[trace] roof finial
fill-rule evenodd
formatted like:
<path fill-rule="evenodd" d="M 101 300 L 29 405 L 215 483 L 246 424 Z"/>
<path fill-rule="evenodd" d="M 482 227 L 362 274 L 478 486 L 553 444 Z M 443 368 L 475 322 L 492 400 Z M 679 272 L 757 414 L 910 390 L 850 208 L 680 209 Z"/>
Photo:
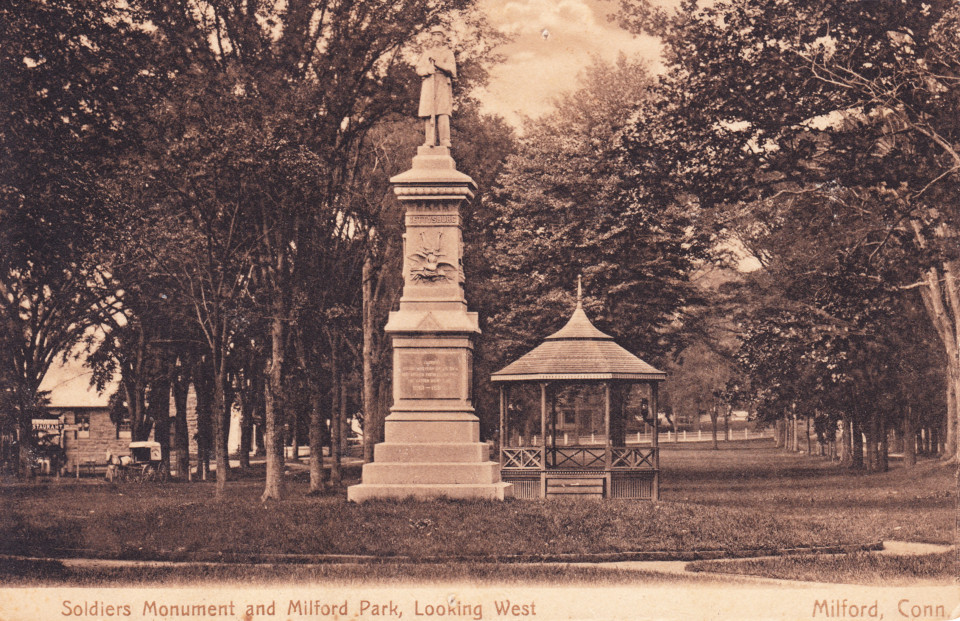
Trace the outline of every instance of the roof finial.
<path fill-rule="evenodd" d="M 579 309 L 582 305 L 582 274 L 578 274 L 577 293 L 577 306 Z"/>

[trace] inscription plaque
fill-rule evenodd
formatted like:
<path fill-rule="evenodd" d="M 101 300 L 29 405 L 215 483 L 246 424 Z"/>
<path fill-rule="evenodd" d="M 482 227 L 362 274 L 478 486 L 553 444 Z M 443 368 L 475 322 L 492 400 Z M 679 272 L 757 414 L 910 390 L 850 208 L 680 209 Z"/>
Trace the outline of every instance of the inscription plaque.
<path fill-rule="evenodd" d="M 459 353 L 452 352 L 400 351 L 398 355 L 400 387 L 400 397 L 408 399 L 454 399 L 461 398 L 462 373 Z"/>

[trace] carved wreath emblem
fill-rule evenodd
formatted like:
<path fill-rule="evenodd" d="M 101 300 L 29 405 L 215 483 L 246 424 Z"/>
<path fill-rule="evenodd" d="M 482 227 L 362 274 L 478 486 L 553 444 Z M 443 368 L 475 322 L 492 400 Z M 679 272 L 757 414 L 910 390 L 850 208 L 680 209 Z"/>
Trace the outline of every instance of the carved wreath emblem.
<path fill-rule="evenodd" d="M 412 280 L 419 281 L 435 282 L 450 278 L 451 274 L 457 271 L 456 266 L 451 263 L 440 260 L 446 255 L 441 252 L 443 232 L 438 233 L 436 243 L 432 244 L 428 242 L 425 232 L 420 232 L 420 249 L 408 257 L 417 265 L 411 271 Z"/>

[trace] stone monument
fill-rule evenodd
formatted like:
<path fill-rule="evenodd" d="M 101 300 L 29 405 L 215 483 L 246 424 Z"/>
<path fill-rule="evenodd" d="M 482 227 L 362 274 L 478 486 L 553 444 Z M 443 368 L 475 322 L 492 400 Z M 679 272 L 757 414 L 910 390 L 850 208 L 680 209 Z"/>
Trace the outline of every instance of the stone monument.
<path fill-rule="evenodd" d="M 475 182 L 457 169 L 449 148 L 447 93 L 437 93 L 437 88 L 447 89 L 456 72 L 451 51 L 440 47 L 446 41 L 435 34 L 417 66 L 424 81 L 421 97 L 421 115 L 426 117 L 425 145 L 419 147 L 411 169 L 390 179 L 394 192 L 406 207 L 403 270 L 404 284 L 398 312 L 392 312 L 384 331 L 391 335 L 393 348 L 393 406 L 385 421 L 384 442 L 374 446 L 374 461 L 363 466 L 362 483 L 348 488 L 348 499 L 357 502 L 377 498 L 472 498 L 501 499 L 511 495 L 512 485 L 500 481 L 498 462 L 489 460 L 489 446 L 479 441 L 479 422 L 472 405 L 472 339 L 479 333 L 477 313 L 468 312 L 463 289 L 464 280 L 460 204 L 474 197 Z"/>

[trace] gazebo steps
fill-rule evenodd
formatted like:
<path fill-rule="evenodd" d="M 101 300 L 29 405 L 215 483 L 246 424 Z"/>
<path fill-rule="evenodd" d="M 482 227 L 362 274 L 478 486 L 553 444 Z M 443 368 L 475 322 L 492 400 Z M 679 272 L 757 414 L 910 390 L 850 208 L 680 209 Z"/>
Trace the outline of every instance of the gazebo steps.
<path fill-rule="evenodd" d="M 441 498 L 462 499 L 503 500 L 512 496 L 512 484 L 501 482 L 482 484 L 439 484 L 435 483 L 419 484 L 408 483 L 400 484 L 365 483 L 348 487 L 348 500 L 355 502 L 362 502 L 367 500 L 388 498 L 395 499 L 414 498 L 424 500 Z"/>
<path fill-rule="evenodd" d="M 548 477 L 546 480 L 546 494 L 547 498 L 566 496 L 584 497 L 591 496 L 603 498 L 606 485 L 606 477 L 602 475 L 594 477 L 576 477 L 570 478 Z"/>
<path fill-rule="evenodd" d="M 524 499 L 549 498 L 616 498 L 642 500 L 655 500 L 659 499 L 657 481 L 659 472 L 653 469 L 637 470 L 599 470 L 592 472 L 580 470 L 528 470 L 506 469 L 501 471 L 502 480 L 514 485 L 513 497 Z"/>

